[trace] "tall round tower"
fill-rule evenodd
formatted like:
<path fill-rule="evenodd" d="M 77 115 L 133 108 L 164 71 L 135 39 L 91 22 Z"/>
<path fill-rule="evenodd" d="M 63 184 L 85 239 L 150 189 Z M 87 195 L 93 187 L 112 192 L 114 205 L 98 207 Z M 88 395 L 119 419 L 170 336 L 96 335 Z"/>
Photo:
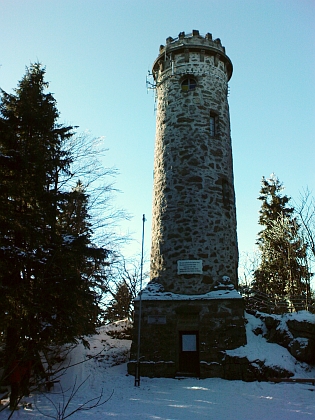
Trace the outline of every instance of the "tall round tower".
<path fill-rule="evenodd" d="M 139 371 L 144 376 L 180 376 L 215 377 L 242 379 L 242 374 L 226 357 L 225 351 L 247 344 L 244 320 L 244 301 L 236 289 L 238 258 L 236 230 L 236 217 L 228 100 L 228 82 L 232 74 L 232 64 L 218 38 L 213 40 L 211 34 L 202 37 L 197 30 L 190 34 L 180 33 L 177 39 L 167 38 L 165 46 L 161 46 L 159 55 L 153 65 L 154 86 L 157 97 L 157 116 L 154 169 L 153 221 L 151 260 L 151 280 L 134 301 L 134 328 L 128 372 L 136 375 L 135 383 L 140 383 Z"/>
<path fill-rule="evenodd" d="M 219 39 L 213 40 L 211 34 L 201 35 L 195 30 L 190 34 L 180 33 L 177 39 L 167 38 L 165 46 L 160 46 L 159 55 L 153 64 L 153 75 L 155 82 L 157 98 L 156 135 L 155 145 L 153 213 L 151 260 L 151 279 L 163 285 L 166 291 L 190 295 L 206 293 L 214 289 L 223 279 L 237 285 L 238 254 L 236 228 L 236 218 L 228 96 L 228 82 L 232 74 L 232 64 Z"/>

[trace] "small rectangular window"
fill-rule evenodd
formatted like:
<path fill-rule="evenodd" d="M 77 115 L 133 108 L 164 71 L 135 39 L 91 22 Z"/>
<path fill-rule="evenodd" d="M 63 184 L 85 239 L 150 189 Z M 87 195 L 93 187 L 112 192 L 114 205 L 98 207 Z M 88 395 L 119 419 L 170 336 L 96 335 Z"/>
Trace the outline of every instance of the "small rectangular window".
<path fill-rule="evenodd" d="M 193 352 L 197 351 L 197 338 L 196 334 L 182 334 L 182 351 L 185 352 Z"/>
<path fill-rule="evenodd" d="M 210 116 L 210 136 L 213 137 L 216 135 L 216 120 L 215 116 L 211 115 Z"/>
<path fill-rule="evenodd" d="M 185 92 L 195 90 L 197 83 L 195 79 L 191 77 L 187 77 L 189 78 L 184 79 L 181 84 L 181 88 L 183 92 Z"/>
<path fill-rule="evenodd" d="M 189 49 L 185 49 L 184 52 L 184 54 L 185 62 L 189 62 Z"/>
<path fill-rule="evenodd" d="M 230 189 L 229 184 L 227 180 L 223 179 L 222 182 L 222 189 L 223 203 L 226 208 L 230 203 Z"/>
<path fill-rule="evenodd" d="M 214 111 L 211 110 L 210 113 L 209 127 L 210 133 L 210 137 L 215 137 L 216 139 L 219 135 L 220 130 L 219 129 L 219 119 L 218 114 Z"/>

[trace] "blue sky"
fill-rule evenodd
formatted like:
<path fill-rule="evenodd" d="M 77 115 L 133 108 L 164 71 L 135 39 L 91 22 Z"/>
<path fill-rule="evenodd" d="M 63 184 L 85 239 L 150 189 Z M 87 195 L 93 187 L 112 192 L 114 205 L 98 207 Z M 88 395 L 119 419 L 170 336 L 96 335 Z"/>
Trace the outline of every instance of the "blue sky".
<path fill-rule="evenodd" d="M 315 0 L 201 0 L 197 1 L 159 0 L 0 0 L 0 87 L 10 93 L 25 72 L 25 66 L 38 60 L 46 66 L 46 77 L 57 101 L 61 122 L 79 126 L 78 132 L 89 130 L 93 136 L 105 136 L 105 145 L 109 149 L 103 164 L 108 167 L 115 166 L 119 171 L 115 186 L 122 192 L 116 196 L 116 206 L 124 208 L 133 215 L 133 219 L 121 227 L 122 231 L 134 232 L 135 243 L 126 249 L 126 253 L 140 253 L 142 214 L 146 214 L 145 252 L 148 258 L 150 249 L 152 182 L 155 127 L 154 98 L 152 91 L 147 92 L 145 82 L 146 75 L 158 54 L 159 47 L 168 36 L 176 37 L 180 31 L 190 32 L 196 28 L 203 34 L 210 32 L 216 38 L 220 38 L 234 66 L 229 95 L 237 208 L 239 248 L 241 253 L 252 251 L 259 230 L 258 217 L 260 203 L 257 199 L 261 178 L 274 172 L 286 186 L 285 193 L 297 200 L 301 192 L 307 187 L 315 193 L 315 99 Z"/>

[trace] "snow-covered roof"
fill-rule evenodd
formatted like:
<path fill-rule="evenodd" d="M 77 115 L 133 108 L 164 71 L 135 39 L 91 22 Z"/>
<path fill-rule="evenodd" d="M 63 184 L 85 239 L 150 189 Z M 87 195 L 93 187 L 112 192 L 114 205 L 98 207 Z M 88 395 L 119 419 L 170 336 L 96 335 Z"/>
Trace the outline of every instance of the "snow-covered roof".
<path fill-rule="evenodd" d="M 199 300 L 229 299 L 242 299 L 241 295 L 234 289 L 216 290 L 203 294 L 194 295 L 180 294 L 165 291 L 162 285 L 154 282 L 150 282 L 142 291 L 141 300 L 184 300 L 188 301 Z M 135 299 L 135 301 L 140 300 L 140 294 Z"/>

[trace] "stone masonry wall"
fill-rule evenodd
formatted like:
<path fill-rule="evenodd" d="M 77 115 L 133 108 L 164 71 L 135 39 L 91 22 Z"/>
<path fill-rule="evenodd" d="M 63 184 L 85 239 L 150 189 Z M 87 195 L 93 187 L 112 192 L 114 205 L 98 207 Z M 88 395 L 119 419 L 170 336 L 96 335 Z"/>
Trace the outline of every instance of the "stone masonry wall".
<path fill-rule="evenodd" d="M 168 43 L 155 63 L 153 71 L 155 76 L 157 88 L 157 112 L 154 169 L 154 184 L 152 225 L 151 278 L 162 284 L 166 289 L 176 293 L 193 294 L 208 293 L 223 276 L 229 276 L 233 284 L 237 286 L 238 250 L 237 246 L 235 201 L 229 111 L 227 96 L 228 90 L 227 82 L 231 74 L 231 64 L 220 42 L 204 38 L 198 35 L 188 37 L 182 36 L 179 40 L 173 41 L 168 39 Z M 202 260 L 202 274 L 177 274 L 177 260 Z M 183 92 L 180 85 L 187 76 L 195 78 L 197 85 L 195 90 Z M 210 115 L 215 117 L 217 131 L 213 137 L 210 133 Z"/>
<path fill-rule="evenodd" d="M 244 324 L 244 308 L 242 299 L 205 300 L 183 301 L 143 300 L 142 305 L 141 342 L 140 350 L 141 370 L 141 376 L 153 376 L 175 377 L 178 370 L 179 344 L 179 331 L 187 331 L 194 330 L 199 331 L 199 343 L 200 377 L 224 377 L 224 350 L 233 349 L 246 344 L 246 336 Z M 134 334 L 128 371 L 133 375 L 137 351 L 137 329 L 134 329 Z M 164 316 L 166 323 L 154 325 L 148 323 L 148 316 Z M 135 323 L 137 326 L 139 311 L 139 301 L 135 301 Z"/>

